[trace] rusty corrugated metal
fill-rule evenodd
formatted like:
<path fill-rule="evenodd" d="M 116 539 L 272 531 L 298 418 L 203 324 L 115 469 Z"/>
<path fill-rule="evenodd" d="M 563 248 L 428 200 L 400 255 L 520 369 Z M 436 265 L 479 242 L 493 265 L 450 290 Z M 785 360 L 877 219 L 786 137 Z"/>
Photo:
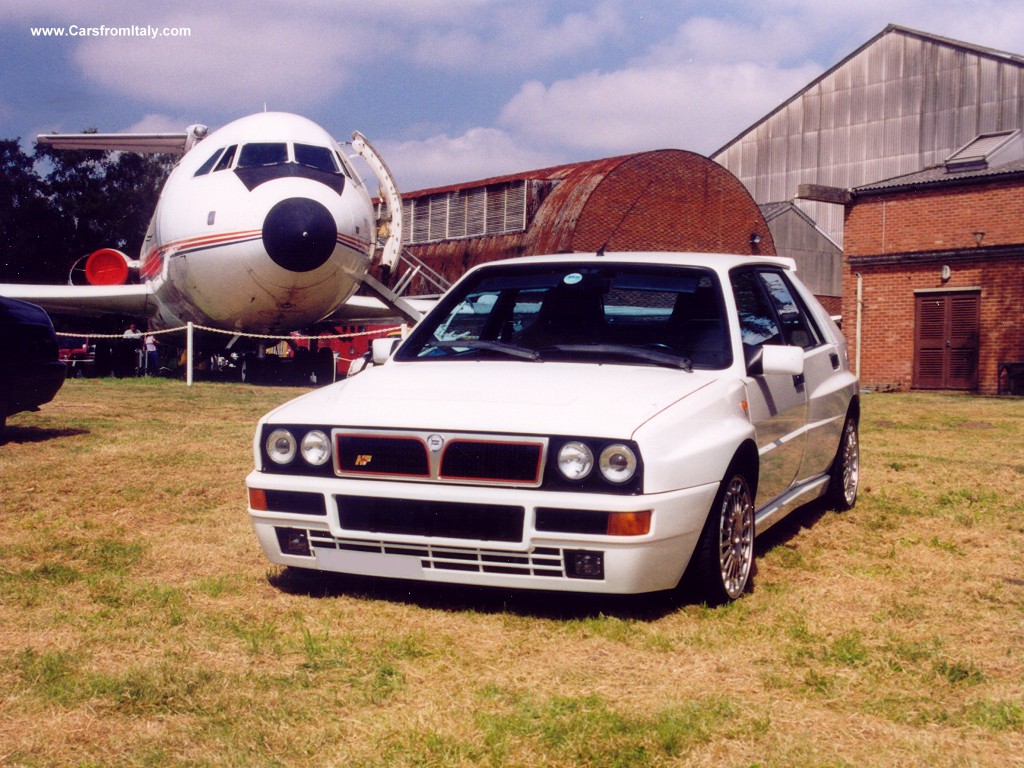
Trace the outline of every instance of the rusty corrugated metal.
<path fill-rule="evenodd" d="M 528 227 L 522 232 L 492 236 L 468 237 L 411 245 L 406 248 L 435 271 L 453 281 L 471 267 L 483 262 L 529 255 L 575 251 L 675 250 L 732 253 L 775 254 L 771 232 L 749 193 L 733 175 L 707 157 L 680 150 L 657 150 L 528 172 L 410 193 L 409 197 L 423 197 L 523 179 L 529 181 Z M 411 293 L 429 289 L 413 283 Z"/>

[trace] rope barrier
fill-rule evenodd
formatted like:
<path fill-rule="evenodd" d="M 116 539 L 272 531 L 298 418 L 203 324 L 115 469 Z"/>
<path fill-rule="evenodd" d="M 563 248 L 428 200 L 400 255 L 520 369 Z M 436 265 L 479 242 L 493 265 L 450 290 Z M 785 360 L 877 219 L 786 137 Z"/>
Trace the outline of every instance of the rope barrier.
<path fill-rule="evenodd" d="M 197 325 L 192 325 L 193 329 L 233 336 L 238 336 L 257 339 L 285 341 L 290 340 L 318 340 L 350 338 L 384 334 L 402 331 L 402 326 L 385 327 L 369 331 L 315 335 L 296 334 L 282 335 L 254 334 L 227 330 Z M 100 334 L 84 332 L 61 332 L 57 331 L 56 336 L 98 339 L 120 339 L 125 338 L 123 334 Z M 188 330 L 188 324 L 178 327 L 153 331 L 140 332 L 144 335 L 160 335 L 180 332 Z"/>
<path fill-rule="evenodd" d="M 193 382 L 193 331 L 198 330 L 232 336 L 258 339 L 262 340 L 289 341 L 341 339 L 352 339 L 365 336 L 379 336 L 397 332 L 405 333 L 405 326 L 392 326 L 357 332 L 315 335 L 308 335 L 296 333 L 285 335 L 256 334 L 231 331 L 188 323 L 178 327 L 153 331 L 140 332 L 137 337 L 120 334 L 104 334 L 65 332 L 56 332 L 57 337 L 71 337 L 95 339 L 130 340 L 141 342 L 144 336 L 176 333 L 184 331 L 186 335 L 187 360 L 186 365 L 186 385 L 191 386 Z M 335 352 L 335 364 L 340 360 L 351 363 L 354 359 L 344 358 Z"/>

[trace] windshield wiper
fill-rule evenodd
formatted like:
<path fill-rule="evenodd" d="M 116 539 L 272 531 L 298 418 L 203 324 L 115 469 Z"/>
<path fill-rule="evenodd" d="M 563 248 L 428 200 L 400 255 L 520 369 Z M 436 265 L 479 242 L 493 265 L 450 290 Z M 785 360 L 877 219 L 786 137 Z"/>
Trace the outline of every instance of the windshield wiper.
<path fill-rule="evenodd" d="M 692 362 L 685 356 L 661 350 L 623 344 L 594 343 L 590 344 L 560 344 L 554 345 L 550 348 L 559 352 L 580 353 L 617 356 L 643 361 L 667 367 L 677 368 L 689 372 L 693 371 Z"/>
<path fill-rule="evenodd" d="M 427 346 L 448 350 L 461 348 L 474 349 L 479 349 L 501 353 L 513 357 L 534 361 L 541 361 L 541 354 L 536 350 L 522 347 L 505 342 L 484 340 L 454 340 L 450 341 L 431 341 Z"/>

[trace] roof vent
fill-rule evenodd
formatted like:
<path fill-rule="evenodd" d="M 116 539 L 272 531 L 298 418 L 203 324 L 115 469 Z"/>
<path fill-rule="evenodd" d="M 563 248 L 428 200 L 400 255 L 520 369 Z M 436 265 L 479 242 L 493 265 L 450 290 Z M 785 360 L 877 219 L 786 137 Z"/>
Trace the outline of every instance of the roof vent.
<path fill-rule="evenodd" d="M 944 162 L 946 173 L 954 173 L 970 171 L 985 170 L 992 166 L 1001 164 L 1024 158 L 1024 145 L 1019 129 L 981 134 L 949 156 Z"/>

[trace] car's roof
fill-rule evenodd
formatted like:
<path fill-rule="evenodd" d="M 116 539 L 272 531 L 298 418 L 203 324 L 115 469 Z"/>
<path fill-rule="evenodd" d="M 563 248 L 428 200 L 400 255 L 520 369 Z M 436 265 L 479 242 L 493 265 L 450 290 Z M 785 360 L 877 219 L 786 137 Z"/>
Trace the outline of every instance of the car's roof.
<path fill-rule="evenodd" d="M 0 321 L 4 326 L 29 325 L 50 326 L 51 324 L 48 316 L 42 308 L 34 304 L 20 300 L 0 296 Z"/>
<path fill-rule="evenodd" d="M 796 271 L 795 262 L 791 259 L 780 257 L 714 253 L 682 252 L 650 252 L 567 253 L 521 257 L 499 261 L 489 262 L 476 268 L 506 265 L 553 264 L 563 263 L 576 264 L 626 263 L 700 267 L 718 271 L 727 271 L 738 266 L 760 264 L 768 264 Z"/>

